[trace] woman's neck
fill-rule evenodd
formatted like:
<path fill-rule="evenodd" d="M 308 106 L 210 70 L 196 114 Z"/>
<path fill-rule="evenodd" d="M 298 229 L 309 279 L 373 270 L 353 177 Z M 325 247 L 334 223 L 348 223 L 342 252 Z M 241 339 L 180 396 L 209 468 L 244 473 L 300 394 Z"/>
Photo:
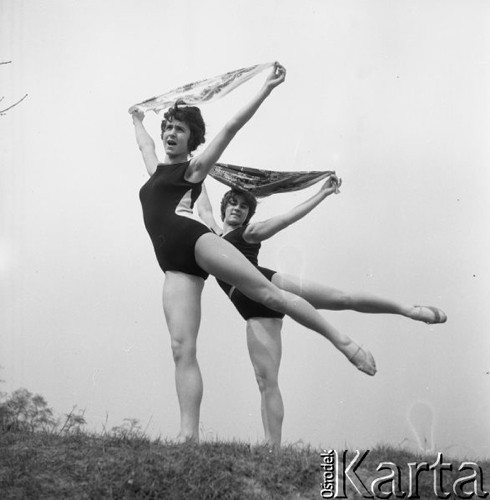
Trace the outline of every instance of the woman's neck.
<path fill-rule="evenodd" d="M 225 222 L 223 222 L 223 230 L 222 234 L 225 235 L 230 232 L 240 227 L 243 227 L 240 225 L 232 225 L 228 224 Z"/>
<path fill-rule="evenodd" d="M 189 156 L 188 154 L 174 155 L 169 156 L 168 154 L 165 154 L 164 161 L 165 164 L 174 164 L 183 163 L 189 160 Z"/>

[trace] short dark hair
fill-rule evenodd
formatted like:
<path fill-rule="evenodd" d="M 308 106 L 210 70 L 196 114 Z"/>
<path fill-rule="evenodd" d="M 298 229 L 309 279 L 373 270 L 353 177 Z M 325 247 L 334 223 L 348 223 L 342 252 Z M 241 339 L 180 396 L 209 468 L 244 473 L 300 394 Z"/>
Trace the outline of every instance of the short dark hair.
<path fill-rule="evenodd" d="M 168 122 L 168 121 L 177 120 L 181 121 L 187 124 L 190 130 L 190 136 L 188 144 L 189 154 L 193 151 L 201 144 L 205 142 L 205 124 L 200 109 L 194 106 L 187 106 L 183 100 L 180 99 L 175 102 L 175 104 L 165 112 L 164 117 L 161 123 L 161 136 L 163 139 L 163 134 Z"/>
<path fill-rule="evenodd" d="M 238 196 L 242 196 L 248 206 L 249 210 L 247 217 L 244 222 L 244 225 L 248 224 L 252 216 L 255 214 L 257 205 L 257 200 L 255 196 L 251 193 L 247 191 L 236 189 L 232 189 L 225 193 L 222 199 L 221 204 L 221 219 L 223 222 L 225 215 L 225 211 L 228 204 L 231 198 Z"/>

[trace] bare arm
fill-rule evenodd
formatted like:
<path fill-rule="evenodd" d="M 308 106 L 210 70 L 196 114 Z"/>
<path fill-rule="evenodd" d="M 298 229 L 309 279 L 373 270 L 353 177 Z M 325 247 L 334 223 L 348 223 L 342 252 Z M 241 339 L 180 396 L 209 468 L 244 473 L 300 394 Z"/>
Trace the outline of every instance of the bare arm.
<path fill-rule="evenodd" d="M 199 216 L 205 224 L 217 234 L 221 234 L 223 229 L 219 226 L 214 217 L 212 206 L 209 199 L 206 188 L 204 184 L 202 184 L 202 190 L 201 194 L 197 200 L 196 205 L 197 211 Z"/>
<path fill-rule="evenodd" d="M 136 109 L 132 112 L 132 116 L 137 144 L 141 152 L 146 167 L 150 176 L 154 173 L 159 162 L 156 155 L 155 144 L 153 140 L 146 130 L 143 124 L 144 113 Z"/>
<path fill-rule="evenodd" d="M 252 117 L 274 88 L 282 83 L 285 79 L 286 69 L 277 63 L 261 89 L 251 101 L 244 107 L 229 121 L 212 141 L 202 154 L 191 160 L 186 178 L 192 182 L 198 182 L 205 178 L 213 166 L 218 160 L 223 152 L 237 133 Z"/>
<path fill-rule="evenodd" d="M 331 194 L 339 192 L 338 190 L 342 181 L 332 174 L 322 186 L 318 193 L 317 193 L 307 200 L 285 213 L 261 222 L 249 224 L 244 232 L 243 236 L 245 240 L 251 243 L 258 243 L 271 237 L 302 218 L 309 213 Z"/>

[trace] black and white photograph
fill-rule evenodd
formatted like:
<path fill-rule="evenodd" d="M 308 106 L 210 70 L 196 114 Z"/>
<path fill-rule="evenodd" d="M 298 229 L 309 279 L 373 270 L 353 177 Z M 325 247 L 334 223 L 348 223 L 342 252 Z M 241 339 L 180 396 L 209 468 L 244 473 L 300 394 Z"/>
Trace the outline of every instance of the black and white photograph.
<path fill-rule="evenodd" d="M 490 3 L 479 0 L 0 0 L 0 499 L 357 498 L 485 498 L 490 492 L 490 326 Z"/>

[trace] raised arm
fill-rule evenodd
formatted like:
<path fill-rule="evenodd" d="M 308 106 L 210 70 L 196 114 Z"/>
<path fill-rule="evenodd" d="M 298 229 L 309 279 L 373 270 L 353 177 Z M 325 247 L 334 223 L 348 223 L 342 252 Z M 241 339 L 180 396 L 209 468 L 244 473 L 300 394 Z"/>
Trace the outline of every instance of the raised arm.
<path fill-rule="evenodd" d="M 257 243 L 267 239 L 299 220 L 309 213 L 331 194 L 340 192 L 338 190 L 342 181 L 332 174 L 325 182 L 317 193 L 307 200 L 285 213 L 271 218 L 262 222 L 252 223 L 245 229 L 243 236 L 245 240 L 251 243 Z"/>
<path fill-rule="evenodd" d="M 146 130 L 143 124 L 144 113 L 136 109 L 131 113 L 132 115 L 133 122 L 135 129 L 135 134 L 137 143 L 143 157 L 143 159 L 149 175 L 152 175 L 155 171 L 158 164 L 158 159 L 156 155 L 155 144 L 153 140 Z"/>
<path fill-rule="evenodd" d="M 199 216 L 205 224 L 217 234 L 222 234 L 222 228 L 218 224 L 214 216 L 212 206 L 210 202 L 209 198 L 205 184 L 202 184 L 202 189 L 201 194 L 197 200 L 196 205 L 197 211 Z"/>
<path fill-rule="evenodd" d="M 204 179 L 239 130 L 248 122 L 275 87 L 281 84 L 285 79 L 286 69 L 277 62 L 261 89 L 250 102 L 237 113 L 223 128 L 211 142 L 207 148 L 197 157 L 191 160 L 186 178 L 192 182 L 198 182 Z"/>

